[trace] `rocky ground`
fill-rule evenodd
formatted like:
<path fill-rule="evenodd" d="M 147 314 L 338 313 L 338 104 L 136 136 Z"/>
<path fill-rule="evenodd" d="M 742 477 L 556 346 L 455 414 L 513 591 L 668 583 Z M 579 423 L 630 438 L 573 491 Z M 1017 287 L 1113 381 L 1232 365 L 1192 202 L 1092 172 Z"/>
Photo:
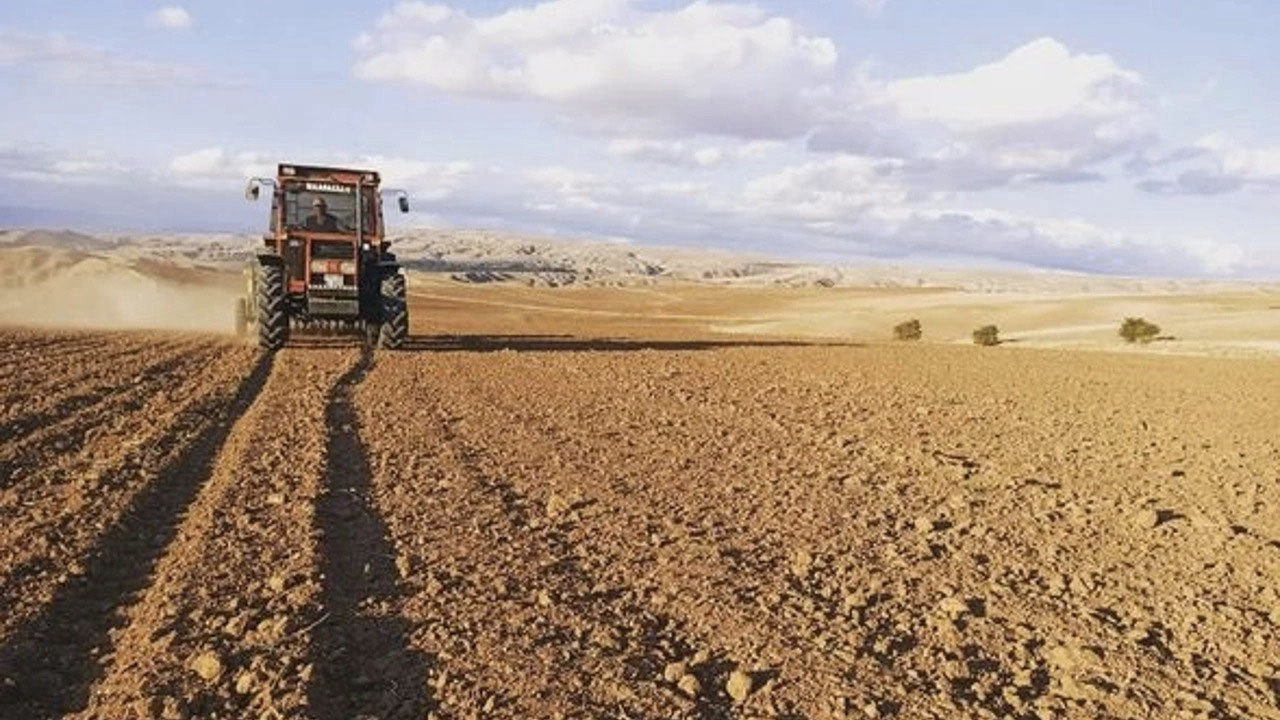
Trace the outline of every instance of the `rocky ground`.
<path fill-rule="evenodd" d="M 1274 361 L 923 345 L 813 343 L 711 335 L 687 323 L 488 308 L 432 317 L 437 301 L 419 300 L 408 351 L 370 353 L 342 339 L 317 339 L 270 357 L 213 336 L 22 330 L 0 332 L 0 718 L 956 718 L 1280 718 L 1280 381 Z"/>

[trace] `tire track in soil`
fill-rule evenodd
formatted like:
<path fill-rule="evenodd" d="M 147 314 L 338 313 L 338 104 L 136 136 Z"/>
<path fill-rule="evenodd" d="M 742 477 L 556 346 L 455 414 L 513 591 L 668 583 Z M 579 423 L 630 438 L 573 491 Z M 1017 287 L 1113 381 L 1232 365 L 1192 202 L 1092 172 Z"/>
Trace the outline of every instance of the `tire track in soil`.
<path fill-rule="evenodd" d="M 17 416 L 0 424 L 0 441 L 14 444 L 6 448 L 4 460 L 0 460 L 0 475 L 9 475 L 14 464 L 22 464 L 24 450 L 38 448 L 41 440 L 52 437 L 65 446 L 77 446 L 88 429 L 96 423 L 83 415 L 102 406 L 107 413 L 118 407 L 127 412 L 138 407 L 149 397 L 147 390 L 158 391 L 166 386 L 163 382 L 168 376 L 199 367 L 222 349 L 212 344 L 193 342 L 157 346 L 163 356 L 155 361 L 143 360 L 146 364 L 123 381 L 113 358 L 94 358 L 95 364 L 101 369 L 91 375 L 94 385 L 81 393 L 76 387 L 86 379 L 56 379 L 59 386 L 71 386 L 72 390 L 49 397 L 50 389 L 38 386 L 31 394 L 47 396 L 43 402 L 25 403 L 27 409 Z M 120 354 L 142 354 L 147 351 Z"/>
<path fill-rule="evenodd" d="M 567 488 L 528 488 L 546 495 L 541 502 L 516 486 L 532 479 L 527 472 L 513 473 L 514 480 L 487 480 L 488 488 L 498 495 L 512 518 L 521 518 L 523 508 L 546 506 L 547 520 L 534 520 L 531 529 L 557 560 L 549 567 L 556 591 L 577 616 L 572 619 L 591 639 L 611 636 L 629 649 L 624 675 L 630 686 L 632 703 L 603 703 L 598 690 L 595 697 L 576 697 L 577 710 L 622 712 L 625 716 L 649 717 L 658 707 L 665 716 L 678 706 L 680 716 L 702 720 L 729 720 L 742 712 L 724 690 L 729 675 L 738 665 L 691 628 L 692 624 L 668 603 L 660 611 L 641 600 L 647 596 L 638 587 L 647 582 L 633 576 L 627 579 L 621 569 L 630 559 L 619 556 L 618 550 L 636 539 L 617 536 L 617 528 L 595 522 L 586 531 L 579 513 L 592 511 L 603 500 L 605 516 L 614 516 L 624 503 L 593 486 L 589 499 L 569 500 L 559 494 Z M 599 474 L 599 468 L 580 463 L 578 459 L 562 456 L 548 464 L 538 451 L 562 446 L 562 442 L 581 442 L 561 435 L 557 426 L 534 419 L 507 405 L 518 404 L 517 398 L 494 395 L 489 407 L 514 423 L 510 438 L 524 437 L 525 453 L 518 454 L 522 461 L 544 468 L 535 481 L 566 472 L 584 478 Z M 460 459 L 483 477 L 482 467 L 501 468 L 509 459 L 500 444 L 467 439 L 464 431 L 446 420 L 443 427 L 447 446 L 458 451 Z M 696 698 L 687 698 L 675 685 L 677 678 L 663 678 L 667 665 L 684 661 L 687 673 L 697 678 L 700 688 Z M 752 672 L 756 684 L 773 676 L 771 672 Z M 600 661 L 588 652 L 584 664 Z M 657 495 L 647 501 L 662 506 Z M 588 488 L 574 487 L 571 496 Z M 650 706 L 638 704 L 642 697 Z"/>
<path fill-rule="evenodd" d="M 693 712 L 700 718 L 734 717 L 738 713 L 788 717 L 788 701 L 772 681 L 778 675 L 777 666 L 759 670 L 758 655 L 752 648 L 754 638 L 778 636 L 800 648 L 808 642 L 807 636 L 794 634 L 794 624 L 755 603 L 756 591 L 787 562 L 759 532 L 767 522 L 767 501 L 751 503 L 760 513 L 739 519 L 726 512 L 732 504 L 720 489 L 693 481 L 668 486 L 641 484 L 644 502 L 636 503 L 636 485 L 617 476 L 662 476 L 663 469 L 634 470 L 634 459 L 606 440 L 618 434 L 609 427 L 623 418 L 635 426 L 663 427 L 663 413 L 647 416 L 651 410 L 633 407 L 615 417 L 603 412 L 611 400 L 596 403 L 584 416 L 571 397 L 560 397 L 532 383 L 518 394 L 502 383 L 503 372 L 481 373 L 470 392 L 489 398 L 482 411 L 469 413 L 464 429 L 502 424 L 511 428 L 497 437 L 471 441 L 501 463 L 517 459 L 527 470 L 510 475 L 522 487 L 553 502 L 564 493 L 592 516 L 583 523 L 562 524 L 557 540 L 576 549 L 577 557 L 594 558 L 605 581 L 651 586 L 664 617 L 711 657 L 708 662 L 689 669 L 703 685 Z M 676 352 L 650 355 L 641 377 L 668 377 L 677 366 L 685 376 L 695 376 L 708 367 L 732 367 L 748 355 L 735 351 L 722 351 L 714 361 Z M 760 689 L 747 707 L 736 707 L 723 689 L 732 669 L 757 665 L 750 673 Z M 758 438 L 767 436 L 766 448 L 793 447 L 802 441 L 794 436 L 772 437 L 765 422 L 753 425 Z M 721 623 L 733 616 L 745 640 L 718 632 L 709 618 Z M 706 398 L 684 416 L 690 418 L 713 413 L 720 398 Z M 576 378 L 598 372 L 602 366 L 586 362 L 572 364 Z M 626 388 L 632 371 L 610 370 L 609 383 Z M 716 452 L 715 445 L 691 438 L 684 440 L 706 457 Z M 740 440 L 736 449 L 753 463 L 751 444 Z M 733 426 L 729 418 L 716 418 L 709 426 L 724 428 Z M 661 450 L 677 458 L 686 451 L 678 445 Z M 668 660 L 687 660 L 691 652 L 669 654 Z M 659 663 L 641 677 L 661 676 Z M 824 605 L 824 599 L 815 595 L 802 603 Z M 636 397 L 635 389 L 627 388 L 615 397 Z M 752 491 L 744 488 L 727 493 L 741 497 Z M 645 433 L 633 433 L 633 441 L 646 442 Z M 597 437 L 582 434 L 582 427 L 592 427 Z M 705 557 L 720 557 L 719 563 L 700 563 Z M 792 582 L 794 594 L 801 595 L 799 583 Z M 688 486 L 700 488 L 692 494 L 682 492 Z M 812 675 L 822 674 L 816 663 Z M 563 409 L 547 414 L 547 407 Z"/>
<path fill-rule="evenodd" d="M 37 336 L 33 339 L 24 339 L 14 334 L 7 334 L 0 351 L 4 356 L 4 361 L 0 363 L 0 381 L 8 380 L 13 376 L 25 372 L 34 372 L 42 359 L 46 359 L 50 353 L 70 357 L 92 351 L 108 344 L 109 340 L 101 337 L 85 337 L 63 336 L 43 337 Z"/>
<path fill-rule="evenodd" d="M 241 382 L 222 419 L 207 428 L 169 468 L 135 498 L 120 520 L 104 534 L 84 564 L 84 572 L 62 586 L 49 606 L 0 646 L 0 716 L 32 719 L 61 717 L 85 704 L 89 687 L 102 673 L 101 659 L 111 650 L 112 634 L 122 620 L 118 610 L 149 583 L 151 572 L 177 533 L 180 517 L 198 493 L 233 425 L 252 405 L 266 384 L 273 364 L 271 355 L 263 355 L 251 373 Z"/>
<path fill-rule="evenodd" d="M 141 348 L 129 348 L 110 353 L 92 356 L 92 365 L 85 374 L 77 377 L 72 373 L 51 378 L 48 365 L 43 366 L 40 378 L 27 381 L 11 398 L 16 401 L 13 406 L 14 413 L 7 413 L 0 425 L 0 440 L 13 439 L 37 426 L 50 425 L 117 393 L 128 391 L 131 383 L 153 374 L 166 372 L 186 358 L 188 352 L 203 343 L 193 341 L 185 343 L 159 343 Z M 153 349 L 161 351 L 158 358 L 145 358 L 135 373 L 115 361 L 119 358 L 146 354 Z M 67 368 L 69 358 L 54 356 L 45 359 L 48 363 Z M 212 345 L 204 342 L 206 349 Z"/>
<path fill-rule="evenodd" d="M 637 588 L 593 572 L 590 561 L 603 555 L 598 547 L 574 540 L 571 529 L 578 507 L 573 503 L 544 520 L 529 513 L 541 505 L 518 488 L 513 481 L 501 479 L 503 463 L 463 436 L 449 417 L 440 417 L 443 447 L 480 492 L 502 510 L 498 517 L 485 519 L 501 523 L 512 536 L 517 558 L 537 559 L 545 596 L 535 595 L 535 604 L 548 606 L 554 628 L 542 630 L 531 646 L 552 648 L 560 657 L 553 663 L 590 677 L 621 677 L 629 683 L 628 689 L 582 686 L 568 693 L 566 712 L 586 711 L 599 715 L 644 716 L 660 707 L 662 714 L 676 713 L 701 720 L 719 720 L 734 717 L 730 700 L 720 688 L 729 669 L 721 663 L 704 663 L 692 670 L 706 691 L 693 702 L 677 694 L 660 695 L 651 680 L 660 676 L 667 663 L 692 657 L 697 642 L 687 636 L 678 620 L 644 606 Z M 502 702 L 498 709 L 515 717 L 541 712 L 547 708 L 520 708 L 516 693 L 496 691 Z M 544 695 L 555 685 L 548 680 L 536 693 Z M 519 694 L 526 694 L 529 688 L 519 688 Z"/>
<path fill-rule="evenodd" d="M 82 558 L 131 503 L 133 497 L 169 467 L 227 406 L 235 394 L 237 380 L 248 374 L 250 351 L 209 345 L 199 355 L 214 358 L 196 373 L 150 378 L 135 396 L 75 419 L 75 425 L 81 429 L 64 439 L 52 434 L 48 441 L 19 452 L 18 457 L 0 460 L 0 468 L 20 468 L 11 474 L 12 484 L 0 490 L 0 524 L 8 541 L 0 546 L 0 606 L 9 606 L 10 614 L 0 618 L 0 641 L 21 620 L 44 604 L 67 575 L 76 575 Z M 67 443 L 77 451 L 60 455 Z"/>
<path fill-rule="evenodd" d="M 72 357 L 93 351 L 112 343 L 119 334 L 97 333 L 72 333 L 53 335 L 34 331 L 27 333 L 0 330 L 0 337 L 4 338 L 0 353 L 4 354 L 6 361 L 0 364 L 0 380 L 7 380 L 12 375 L 23 371 L 37 368 L 42 360 L 47 359 L 50 352 L 56 351 L 59 357 Z"/>
<path fill-rule="evenodd" d="M 697 702 L 653 682 L 669 661 L 691 657 L 696 644 L 673 619 L 650 608 L 642 591 L 596 570 L 597 548 L 573 539 L 576 509 L 546 517 L 540 504 L 505 478 L 529 470 L 508 465 L 462 433 L 458 421 L 464 418 L 470 388 L 462 387 L 462 406 L 449 388 L 416 386 L 411 396 L 395 390 L 423 377 L 408 361 L 379 376 L 378 385 L 364 394 L 365 417 L 413 418 L 414 427 L 425 432 L 407 444 L 393 432 L 373 437 L 381 503 L 401 543 L 400 556 L 413 579 L 405 610 L 418 627 L 413 645 L 433 652 L 432 686 L 437 688 L 443 717 L 525 718 L 558 716 L 727 718 L 733 715 L 728 698 L 717 688 L 728 671 L 716 661 L 692 670 L 708 690 Z M 413 470 L 429 466 L 431 486 Z M 391 403 L 380 399 L 391 391 Z"/>
<path fill-rule="evenodd" d="M 46 380 L 51 364 L 75 370 L 66 380 L 76 383 L 96 371 L 98 366 L 146 349 L 164 344 L 163 340 L 144 335 L 130 335 L 118 333 L 94 335 L 79 341 L 34 349 L 24 348 L 19 360 L 13 361 L 0 370 L 0 381 L 10 386 L 27 385 L 38 385 Z M 84 363 L 90 358 L 93 362 L 92 367 Z M 105 352 L 109 348 L 120 348 Z"/>
<path fill-rule="evenodd" d="M 115 639 L 112 658 L 102 679 L 89 691 L 89 706 L 75 717 L 109 720 L 131 717 L 230 718 L 311 718 L 305 690 L 317 668 L 310 659 L 313 630 L 329 620 L 322 610 L 314 510 L 325 473 L 325 410 L 336 383 L 356 361 L 351 351 L 287 349 L 277 354 L 271 378 L 250 410 L 239 419 L 216 456 L 202 486 L 142 596 L 127 610 L 127 621 Z"/>
<path fill-rule="evenodd" d="M 89 337 L 72 333 L 63 334 L 28 330 L 15 331 L 10 329 L 3 332 L 3 340 L 0 346 L 0 352 L 17 354 L 52 349 L 61 345 L 72 345 L 89 341 Z M 16 363 L 7 362 L 0 365 L 0 369 L 7 368 Z"/>
<path fill-rule="evenodd" d="M 326 409 L 328 467 L 315 518 L 320 539 L 323 600 L 328 619 L 316 627 L 312 655 L 318 672 L 307 691 L 317 720 L 344 720 L 363 717 L 417 720 L 436 708 L 426 683 L 430 658 L 408 647 L 409 623 L 398 614 L 400 604 L 399 575 L 388 530 L 370 497 L 372 476 L 354 402 L 355 391 L 373 367 L 373 355 L 365 350 L 360 361 L 337 382 Z"/>

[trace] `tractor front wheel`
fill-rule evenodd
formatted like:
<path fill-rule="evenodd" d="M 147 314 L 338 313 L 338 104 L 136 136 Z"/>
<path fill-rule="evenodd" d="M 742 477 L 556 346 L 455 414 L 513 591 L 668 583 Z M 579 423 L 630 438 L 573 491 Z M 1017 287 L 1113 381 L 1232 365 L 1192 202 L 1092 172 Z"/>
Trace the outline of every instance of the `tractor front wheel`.
<path fill-rule="evenodd" d="M 392 349 L 402 348 L 408 336 L 409 327 L 405 277 L 397 272 L 386 276 L 381 280 L 381 293 L 382 313 L 380 331 L 380 343 L 383 348 Z"/>
<path fill-rule="evenodd" d="M 286 305 L 283 266 L 271 263 L 259 262 L 255 269 L 255 293 L 257 316 L 258 344 L 264 350 L 273 351 L 283 347 L 288 338 L 289 326 Z"/>

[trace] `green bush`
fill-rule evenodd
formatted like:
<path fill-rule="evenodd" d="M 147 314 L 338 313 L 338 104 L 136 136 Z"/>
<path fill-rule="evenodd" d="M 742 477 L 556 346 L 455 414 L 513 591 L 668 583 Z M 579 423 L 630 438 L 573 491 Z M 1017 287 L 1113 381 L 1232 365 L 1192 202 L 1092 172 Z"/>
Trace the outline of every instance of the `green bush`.
<path fill-rule="evenodd" d="M 921 339 L 922 335 L 922 327 L 919 319 L 913 319 L 896 325 L 893 329 L 895 339 L 902 341 L 916 341 Z"/>
<path fill-rule="evenodd" d="M 1126 342 L 1133 343 L 1137 342 L 1148 343 L 1157 337 L 1161 330 L 1159 326 L 1142 318 L 1132 317 L 1126 317 L 1119 330 L 1119 334 Z"/>
<path fill-rule="evenodd" d="M 993 325 L 985 325 L 974 330 L 972 334 L 973 341 L 975 345 L 986 346 L 994 346 L 1000 344 L 999 333 L 997 326 Z"/>

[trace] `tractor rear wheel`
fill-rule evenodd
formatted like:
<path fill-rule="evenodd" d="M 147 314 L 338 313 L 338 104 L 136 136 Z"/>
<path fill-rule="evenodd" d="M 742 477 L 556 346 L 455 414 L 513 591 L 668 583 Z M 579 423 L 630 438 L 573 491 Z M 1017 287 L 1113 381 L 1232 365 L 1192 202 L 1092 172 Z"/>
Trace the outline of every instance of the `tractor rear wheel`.
<path fill-rule="evenodd" d="M 382 312 L 380 332 L 380 343 L 383 348 L 392 349 L 401 349 L 408 336 L 409 326 L 405 279 L 403 275 L 397 272 L 384 277 L 381 282 L 381 292 Z"/>
<path fill-rule="evenodd" d="M 283 267 L 275 264 L 259 262 L 256 266 L 255 289 L 257 312 L 258 343 L 261 348 L 271 351 L 281 348 L 288 339 L 289 327 L 286 304 Z"/>

